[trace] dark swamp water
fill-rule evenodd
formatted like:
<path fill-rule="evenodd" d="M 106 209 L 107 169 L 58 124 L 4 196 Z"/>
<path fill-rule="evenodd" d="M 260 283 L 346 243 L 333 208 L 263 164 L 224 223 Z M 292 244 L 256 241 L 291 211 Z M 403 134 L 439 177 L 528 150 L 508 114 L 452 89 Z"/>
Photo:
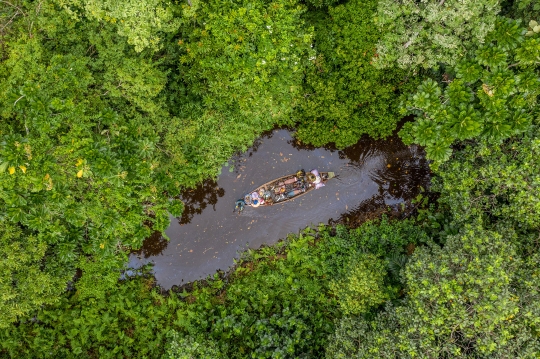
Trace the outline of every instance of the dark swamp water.
<path fill-rule="evenodd" d="M 288 130 L 278 129 L 264 135 L 246 152 L 233 158 L 223 169 L 217 181 L 207 181 L 194 190 L 186 191 L 182 197 L 186 210 L 181 218 L 171 218 L 171 224 L 166 231 L 170 241 L 156 235 L 147 239 L 141 250 L 131 255 L 129 266 L 133 268 L 152 262 L 155 276 L 160 286 L 166 289 L 214 274 L 218 269 L 227 270 L 238 256 L 239 251 L 249 248 L 257 248 L 264 244 L 273 244 L 291 232 L 295 233 L 312 224 L 341 221 L 389 206 L 395 206 L 416 197 L 422 187 L 429 187 L 430 171 L 422 150 L 416 146 L 406 146 L 395 135 L 384 140 L 363 138 L 356 144 L 343 150 L 329 148 L 310 148 L 297 145 Z M 241 215 L 233 213 L 234 201 L 261 184 L 278 177 L 295 172 L 302 168 L 307 171 L 314 168 L 324 171 L 334 171 L 337 176 L 320 189 L 312 191 L 295 200 L 273 206 L 256 208 L 247 207 Z"/>

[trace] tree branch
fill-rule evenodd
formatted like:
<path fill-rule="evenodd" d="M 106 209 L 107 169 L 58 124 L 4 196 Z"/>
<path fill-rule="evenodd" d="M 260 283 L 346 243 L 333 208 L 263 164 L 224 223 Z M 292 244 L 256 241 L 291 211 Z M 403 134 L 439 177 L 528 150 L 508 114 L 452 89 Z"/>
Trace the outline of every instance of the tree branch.
<path fill-rule="evenodd" d="M 422 32 L 423 27 L 421 27 L 418 32 L 414 33 L 411 37 L 409 41 L 404 44 L 404 47 L 405 49 L 408 48 L 417 37 L 419 34 L 421 30 Z"/>
<path fill-rule="evenodd" d="M 13 106 L 15 106 L 18 101 L 24 97 L 26 96 L 24 95 L 23 95 L 17 99 L 14 103 Z"/>

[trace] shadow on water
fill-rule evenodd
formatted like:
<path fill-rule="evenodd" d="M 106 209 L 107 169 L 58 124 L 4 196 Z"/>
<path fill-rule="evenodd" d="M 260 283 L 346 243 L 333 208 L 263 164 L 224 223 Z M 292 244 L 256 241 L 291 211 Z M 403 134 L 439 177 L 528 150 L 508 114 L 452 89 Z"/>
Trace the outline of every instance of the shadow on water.
<path fill-rule="evenodd" d="M 190 223 L 194 215 L 200 215 L 206 209 L 208 205 L 211 205 L 214 210 L 219 198 L 225 196 L 225 190 L 218 186 L 217 182 L 212 180 L 206 180 L 195 189 L 185 191 L 182 195 L 181 198 L 184 204 L 184 209 L 180 221 L 181 225 Z"/>
<path fill-rule="evenodd" d="M 171 218 L 171 224 L 165 233 L 171 238 L 169 243 L 157 233 L 146 240 L 141 250 L 132 254 L 130 258 L 130 265 L 136 268 L 152 261 L 154 273 L 159 284 L 165 289 L 205 277 L 220 269 L 225 270 L 232 265 L 239 252 L 247 247 L 257 248 L 264 244 L 272 244 L 291 233 L 312 224 L 357 221 L 369 219 L 382 212 L 388 207 L 394 208 L 418 195 L 421 187 L 428 188 L 430 179 L 430 170 L 422 150 L 416 146 L 405 146 L 396 135 L 383 140 L 374 140 L 365 136 L 354 145 L 340 151 L 330 146 L 318 148 L 297 143 L 286 128 L 264 133 L 245 153 L 234 156 L 224 168 L 217 182 L 208 180 L 195 189 L 184 192 L 181 197 L 186 207 L 181 218 Z M 295 200 L 269 207 L 247 208 L 241 216 L 233 212 L 234 201 L 257 186 L 270 180 L 296 171 L 302 168 L 336 172 L 338 178 L 330 180 L 325 187 L 307 194 Z"/>
<path fill-rule="evenodd" d="M 146 238 L 144 242 L 142 247 L 137 251 L 133 251 L 131 255 L 134 256 L 148 258 L 160 255 L 164 251 L 167 246 L 169 242 L 162 236 L 161 232 L 155 231 L 150 237 Z"/>

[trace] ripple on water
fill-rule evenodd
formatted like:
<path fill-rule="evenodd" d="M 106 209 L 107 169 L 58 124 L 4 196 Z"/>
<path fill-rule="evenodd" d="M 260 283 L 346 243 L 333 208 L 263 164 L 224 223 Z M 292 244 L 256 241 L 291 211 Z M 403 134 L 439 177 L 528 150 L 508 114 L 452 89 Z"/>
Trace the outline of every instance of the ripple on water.
<path fill-rule="evenodd" d="M 356 144 L 343 150 L 337 150 L 329 146 L 322 148 L 298 145 L 288 130 L 279 129 L 267 133 L 255 142 L 254 146 L 244 153 L 233 158 L 230 162 L 232 173 L 225 165 L 217 182 L 208 180 L 195 189 L 184 192 L 182 198 L 185 204 L 185 210 L 181 218 L 171 218 L 171 226 L 165 231 L 170 240 L 169 244 L 159 235 L 154 235 L 146 240 L 142 249 L 130 255 L 130 266 L 138 267 L 149 262 L 154 262 L 153 269 L 158 283 L 165 289 L 211 275 L 220 269 L 225 270 L 232 265 L 239 251 L 248 247 L 257 248 L 264 244 L 271 244 L 291 233 L 312 224 L 332 221 L 354 213 L 376 210 L 414 198 L 422 187 L 429 186 L 430 171 L 422 150 L 416 146 L 406 146 L 395 135 L 383 141 L 364 137 Z M 269 207 L 247 208 L 242 215 L 233 214 L 234 201 L 257 186 L 275 178 L 294 172 L 302 168 L 309 170 L 315 167 L 321 171 L 335 171 L 338 177 L 329 181 L 325 187 L 307 194 L 293 201 Z"/>

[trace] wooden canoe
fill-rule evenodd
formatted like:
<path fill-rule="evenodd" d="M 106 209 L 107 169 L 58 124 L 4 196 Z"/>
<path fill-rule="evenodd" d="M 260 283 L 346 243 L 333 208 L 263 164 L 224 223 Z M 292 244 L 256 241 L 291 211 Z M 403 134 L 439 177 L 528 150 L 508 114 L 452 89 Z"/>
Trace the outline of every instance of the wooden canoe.
<path fill-rule="evenodd" d="M 252 207 L 267 206 L 284 203 L 295 199 L 315 189 L 317 185 L 307 177 L 311 175 L 311 173 L 299 177 L 298 173 L 277 178 L 258 187 L 246 194 L 243 199 L 245 204 Z M 329 180 L 335 176 L 335 172 L 319 172 L 320 179 L 320 183 L 324 184 Z"/>

